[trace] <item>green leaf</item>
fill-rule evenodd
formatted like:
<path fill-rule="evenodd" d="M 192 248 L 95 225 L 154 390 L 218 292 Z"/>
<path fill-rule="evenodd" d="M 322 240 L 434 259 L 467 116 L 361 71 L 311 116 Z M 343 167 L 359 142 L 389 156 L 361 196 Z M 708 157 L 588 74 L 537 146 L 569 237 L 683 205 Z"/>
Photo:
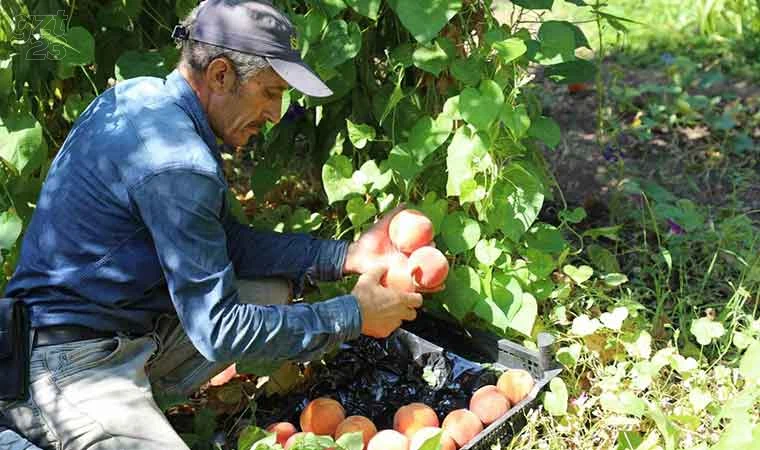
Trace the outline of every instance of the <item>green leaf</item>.
<path fill-rule="evenodd" d="M 604 275 L 599 278 L 608 286 L 613 287 L 617 287 L 628 282 L 629 281 L 628 277 L 624 274 L 620 273 L 609 273 Z"/>
<path fill-rule="evenodd" d="M 14 210 L 10 209 L 0 214 L 0 249 L 9 250 L 13 247 L 21 234 L 23 226 L 23 223 L 21 219 Z"/>
<path fill-rule="evenodd" d="M 482 163 L 488 155 L 487 149 L 489 145 L 486 136 L 479 133 L 474 132 L 467 127 L 460 127 L 455 134 L 448 148 L 446 161 L 447 165 L 448 176 L 446 188 L 447 192 L 447 196 L 459 196 L 462 192 L 462 186 L 465 181 L 474 179 L 476 174 L 482 169 Z"/>
<path fill-rule="evenodd" d="M 396 13 L 404 27 L 411 33 L 418 42 L 427 42 L 433 39 L 448 22 L 453 17 L 458 13 L 462 6 L 462 0 L 428 0 L 423 2 L 400 0 L 389 0 L 388 2 L 391 7 Z"/>
<path fill-rule="evenodd" d="M 582 265 L 578 267 L 568 264 L 563 267 L 563 272 L 573 280 L 576 284 L 581 285 L 586 281 L 590 279 L 593 274 L 593 269 L 586 265 Z"/>
<path fill-rule="evenodd" d="M 355 197 L 349 200 L 346 206 L 347 214 L 354 227 L 358 227 L 366 222 L 377 214 L 377 209 L 372 202 L 365 202 L 363 198 Z"/>
<path fill-rule="evenodd" d="M 332 155 L 324 165 L 322 169 L 322 180 L 327 197 L 330 204 L 346 199 L 353 194 L 365 194 L 365 187 L 356 181 L 353 177 L 354 172 L 351 160 L 345 156 L 341 155 Z"/>
<path fill-rule="evenodd" d="M 540 9 L 551 9 L 553 5 L 553 0 L 511 0 L 511 2 L 515 4 L 524 8 L 533 10 Z"/>
<path fill-rule="evenodd" d="M 577 207 L 572 210 L 564 210 L 560 211 L 559 215 L 560 219 L 567 222 L 572 224 L 576 224 L 581 222 L 585 219 L 587 215 L 585 210 L 581 207 Z"/>
<path fill-rule="evenodd" d="M 459 254 L 474 248 L 477 244 L 481 235 L 481 231 L 479 223 L 462 212 L 456 212 L 447 216 L 444 220 L 442 226 L 442 236 L 445 243 L 452 254 Z"/>
<path fill-rule="evenodd" d="M 76 93 L 68 96 L 63 108 L 63 118 L 70 123 L 73 123 L 92 101 L 94 100 L 95 96 L 86 92 L 83 98 L 79 93 Z"/>
<path fill-rule="evenodd" d="M 70 28 L 66 33 L 61 36 L 57 36 L 51 31 L 44 29 L 41 30 L 41 37 L 52 45 L 51 54 L 64 65 L 69 66 L 78 66 L 90 64 L 94 61 L 95 51 L 94 52 L 95 45 L 93 37 L 87 29 L 78 26 Z"/>
<path fill-rule="evenodd" d="M 582 347 L 580 343 L 574 343 L 567 347 L 563 347 L 558 350 L 556 355 L 557 361 L 569 368 L 575 367 L 581 355 Z"/>
<path fill-rule="evenodd" d="M 637 417 L 641 417 L 647 412 L 647 406 L 646 402 L 638 397 L 632 391 L 624 391 L 617 394 L 607 392 L 603 393 L 600 398 L 600 403 L 603 409 L 617 414 L 626 415 L 631 415 Z"/>
<path fill-rule="evenodd" d="M 347 6 L 344 0 L 308 0 L 312 8 L 318 10 L 326 15 L 331 18 L 334 17 L 343 11 Z"/>
<path fill-rule="evenodd" d="M 121 55 L 117 60 L 115 66 L 115 78 L 120 81 L 141 76 L 145 76 L 164 77 L 173 69 L 166 65 L 164 58 L 159 52 L 141 52 L 133 50 L 128 50 Z"/>
<path fill-rule="evenodd" d="M 707 317 L 702 317 L 692 322 L 690 329 L 691 333 L 696 337 L 698 343 L 703 346 L 711 344 L 713 340 L 719 338 L 724 335 L 725 330 L 722 324 Z"/>
<path fill-rule="evenodd" d="M 525 136 L 531 125 L 531 121 L 527 109 L 525 105 L 520 105 L 513 107 L 508 103 L 506 103 L 500 113 L 500 119 L 511 132 L 515 140 L 518 140 Z"/>
<path fill-rule="evenodd" d="M 185 18 L 198 4 L 196 0 L 176 0 L 175 7 L 175 13 L 177 17 L 181 20 Z"/>
<path fill-rule="evenodd" d="M 489 223 L 498 229 L 513 242 L 518 242 L 520 238 L 532 225 L 537 218 L 544 201 L 543 186 L 537 177 L 530 172 L 521 163 L 512 163 L 503 170 L 502 177 L 494 187 L 492 196 L 493 200 L 493 206 L 487 213 Z"/>
<path fill-rule="evenodd" d="M 627 308 L 622 306 L 618 307 L 615 307 L 612 312 L 605 312 L 601 314 L 599 318 L 601 323 L 606 327 L 610 329 L 615 331 L 619 331 L 622 327 L 623 323 L 628 316 L 629 313 Z"/>
<path fill-rule="evenodd" d="M 510 274 L 505 273 L 499 270 L 495 272 L 491 281 L 491 291 L 494 302 L 498 305 L 500 309 L 504 311 L 510 323 L 521 309 L 524 297 L 524 293 L 522 287 L 518 278 Z"/>
<path fill-rule="evenodd" d="M 420 446 L 418 450 L 440 450 L 440 443 L 442 435 L 442 430 L 429 438 Z"/>
<path fill-rule="evenodd" d="M 321 74 L 329 69 L 336 67 L 356 56 L 361 48 L 362 40 L 362 34 L 358 24 L 354 22 L 348 23 L 343 20 L 334 20 L 329 22 L 322 38 L 307 54 L 307 59 L 316 69 Z"/>
<path fill-rule="evenodd" d="M 497 244 L 496 239 L 487 239 L 483 239 L 478 242 L 475 248 L 475 255 L 480 263 L 486 266 L 493 266 L 502 253 L 502 249 Z"/>
<path fill-rule="evenodd" d="M 387 161 L 388 166 L 400 175 L 401 179 L 407 182 L 411 181 L 422 170 L 423 165 L 417 162 L 416 158 L 404 147 L 397 145 L 391 149 Z"/>
<path fill-rule="evenodd" d="M 664 440 L 666 450 L 674 450 L 679 436 L 678 430 L 669 418 L 658 408 L 653 406 L 649 408 L 647 415 L 654 421 Z"/>
<path fill-rule="evenodd" d="M 419 166 L 423 165 L 428 156 L 435 152 L 448 138 L 451 133 L 453 122 L 450 118 L 441 114 L 434 120 L 429 116 L 424 116 L 417 121 L 411 130 L 407 142 L 404 146 L 412 155 Z"/>
<path fill-rule="evenodd" d="M 459 109 L 464 119 L 471 124 L 480 130 L 485 131 L 498 116 L 503 107 L 505 98 L 502 89 L 497 83 L 492 80 L 483 80 L 477 90 L 470 87 L 465 88 L 459 95 Z"/>
<path fill-rule="evenodd" d="M 365 147 L 368 141 L 374 140 L 376 134 L 375 130 L 372 126 L 364 124 L 355 124 L 348 119 L 346 119 L 348 135 L 349 139 L 356 148 L 360 149 Z"/>
<path fill-rule="evenodd" d="M 450 66 L 450 72 L 452 76 L 463 83 L 470 86 L 476 86 L 484 76 L 482 76 L 483 66 L 483 59 L 472 56 L 467 58 L 458 58 L 453 61 Z"/>
<path fill-rule="evenodd" d="M 369 187 L 369 191 L 382 191 L 389 185 L 392 180 L 392 172 L 389 170 L 383 171 L 379 168 L 374 160 L 367 160 L 358 171 L 354 173 L 353 178 L 358 183 Z"/>
<path fill-rule="evenodd" d="M 17 172 L 23 176 L 29 175 L 41 166 L 46 156 L 47 146 L 43 136 L 42 126 L 34 117 L 27 113 L 20 113 L 14 112 L 0 119 L 0 157 L 10 164 Z"/>
<path fill-rule="evenodd" d="M 527 134 L 544 142 L 549 147 L 553 149 L 561 142 L 561 131 L 559 125 L 552 118 L 541 116 L 532 122 Z"/>
<path fill-rule="evenodd" d="M 590 319 L 585 313 L 574 318 L 571 328 L 571 334 L 582 337 L 592 335 L 603 326 L 597 318 Z"/>
<path fill-rule="evenodd" d="M 538 313 L 537 308 L 537 302 L 535 298 L 531 293 L 523 292 L 520 308 L 510 322 L 510 328 L 527 336 L 532 336 L 532 330 Z"/>
<path fill-rule="evenodd" d="M 740 373 L 750 382 L 756 385 L 760 385 L 760 341 L 754 340 L 754 341 L 745 352 L 741 360 L 739 368 Z"/>
<path fill-rule="evenodd" d="M 433 224 L 434 231 L 436 234 L 440 232 L 443 222 L 448 210 L 448 202 L 444 199 L 439 199 L 436 193 L 431 191 L 425 194 L 423 200 L 415 205 L 415 208 L 423 213 L 430 219 Z"/>
<path fill-rule="evenodd" d="M 552 416 L 561 416 L 566 415 L 567 411 L 568 394 L 566 386 L 563 380 L 558 377 L 554 377 L 549 384 L 550 392 L 545 393 L 544 402 L 544 407 Z"/>
<path fill-rule="evenodd" d="M 449 312 L 460 321 L 472 310 L 479 300 L 483 298 L 480 278 L 475 270 L 468 266 L 462 265 L 458 265 L 451 270 L 446 281 L 446 289 L 442 292 L 436 295 L 442 302 Z"/>
<path fill-rule="evenodd" d="M 9 57 L 5 59 L 0 59 L 0 104 L 8 99 L 11 95 L 13 91 L 13 64 L 12 66 L 13 59 Z"/>
<path fill-rule="evenodd" d="M 492 47 L 493 47 L 502 59 L 502 63 L 508 63 L 518 58 L 526 53 L 527 47 L 524 41 L 519 38 L 514 37 L 494 43 Z"/>
<path fill-rule="evenodd" d="M 545 223 L 536 223 L 527 233 L 525 237 L 526 242 L 529 248 L 555 255 L 559 254 L 568 247 L 568 245 L 558 228 Z"/>
<path fill-rule="evenodd" d="M 378 12 L 381 4 L 381 0 L 343 0 L 348 6 L 358 13 L 373 20 L 377 20 L 378 16 Z"/>
<path fill-rule="evenodd" d="M 587 82 L 592 80 L 596 77 L 597 69 L 596 65 L 591 61 L 580 59 L 569 61 L 558 64 L 547 66 L 544 73 L 546 77 L 560 84 L 567 84 Z"/>
<path fill-rule="evenodd" d="M 317 212 L 312 212 L 307 209 L 302 207 L 297 207 L 289 219 L 287 227 L 289 231 L 293 232 L 308 233 L 312 233 L 320 228 L 323 220 L 321 215 Z"/>
<path fill-rule="evenodd" d="M 347 450 L 362 450 L 364 447 L 363 432 L 350 432 L 342 435 L 336 440 L 336 444 L 338 444 L 342 449 Z"/>
<path fill-rule="evenodd" d="M 539 29 L 538 36 L 541 46 L 541 56 L 538 62 L 544 65 L 550 65 L 575 60 L 574 52 L 576 47 L 575 32 L 572 24 L 562 21 L 547 21 L 542 23 Z"/>
<path fill-rule="evenodd" d="M 414 51 L 412 55 L 412 59 L 414 66 L 432 74 L 437 77 L 447 66 L 450 58 L 440 45 L 438 39 L 433 43 L 419 45 Z"/>
<path fill-rule="evenodd" d="M 475 305 L 472 312 L 478 317 L 499 330 L 503 333 L 506 333 L 509 327 L 511 322 L 503 310 L 490 298 L 485 297 L 479 300 Z"/>
<path fill-rule="evenodd" d="M 593 265 L 602 272 L 615 273 L 619 273 L 621 269 L 615 255 L 607 249 L 597 244 L 590 244 L 587 249 L 588 255 Z"/>

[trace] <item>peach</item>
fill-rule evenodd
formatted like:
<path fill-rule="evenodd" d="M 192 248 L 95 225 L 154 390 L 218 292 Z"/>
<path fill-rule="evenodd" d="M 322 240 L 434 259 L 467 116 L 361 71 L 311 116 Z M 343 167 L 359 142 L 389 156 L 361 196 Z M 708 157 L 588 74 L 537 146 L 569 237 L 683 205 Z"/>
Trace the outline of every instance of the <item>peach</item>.
<path fill-rule="evenodd" d="M 409 438 L 395 430 L 382 430 L 375 435 L 369 442 L 367 446 L 367 450 L 409 450 Z"/>
<path fill-rule="evenodd" d="M 534 381 L 530 373 L 525 370 L 519 369 L 510 369 L 501 375 L 497 383 L 497 387 L 506 395 L 510 403 L 513 405 L 519 402 L 523 399 L 530 393 L 534 386 Z"/>
<path fill-rule="evenodd" d="M 410 444 L 410 450 L 419 450 L 426 441 L 441 432 L 440 445 L 440 450 L 456 450 L 457 448 L 455 441 L 445 432 L 441 428 L 435 427 L 424 427 L 417 431 L 412 438 Z"/>
<path fill-rule="evenodd" d="M 298 438 L 302 436 L 304 436 L 308 433 L 302 432 L 298 432 L 294 434 L 286 441 L 286 442 L 284 446 L 283 445 L 284 450 L 289 450 L 295 443 Z"/>
<path fill-rule="evenodd" d="M 483 430 L 483 426 L 477 415 L 468 409 L 459 409 L 451 412 L 447 415 L 442 424 L 442 429 L 450 435 L 460 448 L 465 445 L 479 433 Z"/>
<path fill-rule="evenodd" d="M 370 440 L 378 431 L 373 422 L 369 419 L 363 416 L 349 416 L 338 425 L 335 434 L 336 439 L 340 437 L 341 435 L 352 432 L 362 432 L 365 448 Z"/>
<path fill-rule="evenodd" d="M 486 385 L 477 390 L 470 399 L 470 405 L 469 409 L 477 415 L 481 422 L 485 425 L 489 425 L 505 414 L 510 408 L 510 403 L 506 395 L 494 385 Z"/>
<path fill-rule="evenodd" d="M 410 438 L 419 430 L 425 427 L 438 427 L 440 423 L 436 412 L 430 407 L 422 403 L 411 403 L 398 409 L 394 416 L 393 429 L 404 434 Z"/>
<path fill-rule="evenodd" d="M 314 433 L 318 435 L 328 435 L 333 436 L 338 426 L 345 418 L 345 411 L 340 403 L 330 398 L 324 397 L 320 397 L 309 402 L 300 415 L 300 424 L 302 431 Z"/>
<path fill-rule="evenodd" d="M 276 433 L 277 438 L 277 442 L 284 447 L 289 438 L 294 435 L 297 431 L 296 427 L 292 424 L 288 422 L 279 422 L 269 425 L 266 429 L 267 432 L 272 432 Z"/>
<path fill-rule="evenodd" d="M 414 280 L 408 267 L 408 262 L 409 258 L 405 255 L 401 253 L 395 253 L 390 256 L 388 260 L 388 270 L 385 275 L 381 278 L 381 285 L 402 292 L 415 292 Z"/>
<path fill-rule="evenodd" d="M 389 226 L 389 234 L 391 241 L 398 249 L 407 254 L 429 243 L 433 240 L 434 232 L 432 222 L 424 214 L 419 211 L 411 209 L 406 209 L 396 214 L 392 219 Z"/>
<path fill-rule="evenodd" d="M 412 253 L 409 257 L 408 267 L 412 275 L 418 286 L 430 289 L 441 285 L 445 280 L 449 271 L 449 266 L 448 261 L 444 255 L 437 248 L 429 246 L 423 246 Z"/>

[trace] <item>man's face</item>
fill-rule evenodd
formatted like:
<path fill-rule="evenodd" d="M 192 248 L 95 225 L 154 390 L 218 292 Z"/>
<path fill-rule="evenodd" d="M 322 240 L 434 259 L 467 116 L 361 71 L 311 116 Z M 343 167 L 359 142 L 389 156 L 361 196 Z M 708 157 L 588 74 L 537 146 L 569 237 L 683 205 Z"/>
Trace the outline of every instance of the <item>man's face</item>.
<path fill-rule="evenodd" d="M 245 145 L 253 135 L 258 135 L 266 122 L 278 123 L 280 119 L 282 98 L 283 92 L 288 88 L 288 84 L 275 72 L 270 68 L 266 68 L 241 84 L 237 79 L 231 65 L 226 67 L 220 67 L 210 73 L 212 79 L 208 80 L 214 87 L 211 91 L 207 111 L 211 127 L 215 134 L 227 144 L 236 147 Z"/>

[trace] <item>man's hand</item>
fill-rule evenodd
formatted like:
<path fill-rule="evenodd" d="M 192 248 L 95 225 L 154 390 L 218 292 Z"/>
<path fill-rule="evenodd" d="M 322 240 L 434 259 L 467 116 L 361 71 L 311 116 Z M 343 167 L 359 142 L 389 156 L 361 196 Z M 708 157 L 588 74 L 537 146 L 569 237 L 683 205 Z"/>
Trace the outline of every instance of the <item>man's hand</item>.
<path fill-rule="evenodd" d="M 404 204 L 400 204 L 372 226 L 369 230 L 365 231 L 357 241 L 350 244 L 343 269 L 344 274 L 366 274 L 378 266 L 387 267 L 393 264 L 397 264 L 399 260 L 399 250 L 395 248 L 391 241 L 389 233 L 390 223 L 395 215 L 406 208 Z M 427 289 L 417 286 L 417 292 L 429 293 L 440 292 L 446 287 L 442 285 Z"/>
<path fill-rule="evenodd" d="M 392 255 L 397 252 L 390 239 L 389 232 L 390 222 L 394 216 L 405 208 L 403 204 L 398 206 L 388 213 L 380 220 L 369 229 L 363 233 L 357 241 L 350 244 L 344 265 L 344 273 L 364 274 L 378 266 L 382 266 L 387 267 L 391 260 Z"/>
<path fill-rule="evenodd" d="M 404 293 L 380 286 L 380 280 L 387 270 L 385 266 L 376 266 L 360 277 L 352 292 L 358 301 L 362 319 L 362 334 L 372 337 L 384 338 L 400 327 L 402 320 L 410 321 L 415 319 L 417 314 L 416 309 L 422 305 L 422 296 L 417 293 Z"/>

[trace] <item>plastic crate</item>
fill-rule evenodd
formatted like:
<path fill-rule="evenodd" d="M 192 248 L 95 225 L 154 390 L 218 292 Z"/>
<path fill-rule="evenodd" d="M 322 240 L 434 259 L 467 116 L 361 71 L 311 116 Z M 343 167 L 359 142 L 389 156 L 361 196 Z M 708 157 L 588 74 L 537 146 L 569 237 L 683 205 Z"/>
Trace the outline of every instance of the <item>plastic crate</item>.
<path fill-rule="evenodd" d="M 405 324 L 403 329 L 396 331 L 409 336 L 404 339 L 409 345 L 415 357 L 426 352 L 446 350 L 464 358 L 481 363 L 491 363 L 496 370 L 523 369 L 531 373 L 535 381 L 534 387 L 527 397 L 515 405 L 502 417 L 487 427 L 459 450 L 490 450 L 491 446 L 499 442 L 505 446 L 520 429 L 526 425 L 526 413 L 538 404 L 537 396 L 561 370 L 554 358 L 554 337 L 547 333 L 540 333 L 538 337 L 538 351 L 531 350 L 521 345 L 478 330 L 468 330 L 443 318 L 422 314 L 416 321 Z M 447 345 L 442 347 L 433 342 L 447 341 Z"/>

